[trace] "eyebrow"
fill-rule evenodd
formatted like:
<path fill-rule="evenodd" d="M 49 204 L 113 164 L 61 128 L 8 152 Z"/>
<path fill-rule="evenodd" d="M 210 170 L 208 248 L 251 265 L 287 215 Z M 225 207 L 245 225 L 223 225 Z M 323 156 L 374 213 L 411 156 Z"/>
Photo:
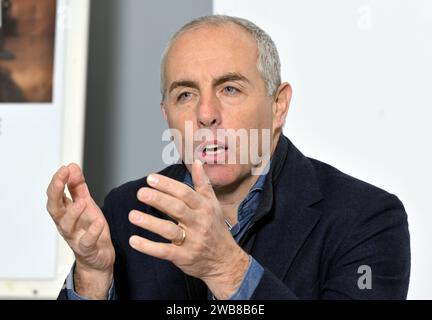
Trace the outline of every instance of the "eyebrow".
<path fill-rule="evenodd" d="M 215 87 L 226 82 L 233 81 L 240 81 L 248 83 L 250 83 L 250 81 L 244 76 L 242 74 L 233 72 L 234 73 L 228 73 L 221 76 L 213 80 L 213 86 L 215 86 Z"/>
<path fill-rule="evenodd" d="M 239 73 L 234 72 L 230 72 L 230 73 L 223 74 L 223 75 L 213 80 L 213 84 L 212 82 L 213 87 L 219 86 L 220 85 L 226 82 L 233 81 L 240 81 L 248 83 L 250 83 L 250 81 L 244 76 Z M 171 92 L 175 89 L 179 87 L 188 87 L 196 89 L 199 89 L 199 86 L 197 82 L 189 80 L 180 80 L 172 83 L 169 88 L 169 92 Z"/>
<path fill-rule="evenodd" d="M 180 80 L 172 83 L 169 88 L 169 92 L 171 92 L 175 89 L 179 87 L 188 87 L 196 89 L 199 89 L 199 87 L 197 83 L 193 81 L 187 80 Z"/>

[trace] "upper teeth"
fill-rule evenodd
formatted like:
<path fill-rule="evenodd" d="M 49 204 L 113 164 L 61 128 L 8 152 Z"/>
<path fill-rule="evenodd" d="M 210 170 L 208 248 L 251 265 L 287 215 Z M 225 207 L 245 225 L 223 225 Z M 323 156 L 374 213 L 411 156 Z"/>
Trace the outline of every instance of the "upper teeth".
<path fill-rule="evenodd" d="M 213 145 L 207 145 L 205 148 L 206 150 L 210 150 L 208 149 L 213 150 L 211 149 L 215 150 L 219 148 L 220 147 L 216 144 L 211 144 Z"/>
<path fill-rule="evenodd" d="M 210 144 L 212 145 L 208 145 L 205 147 L 205 151 L 208 153 L 218 153 L 224 151 L 225 148 L 222 147 L 216 144 Z"/>

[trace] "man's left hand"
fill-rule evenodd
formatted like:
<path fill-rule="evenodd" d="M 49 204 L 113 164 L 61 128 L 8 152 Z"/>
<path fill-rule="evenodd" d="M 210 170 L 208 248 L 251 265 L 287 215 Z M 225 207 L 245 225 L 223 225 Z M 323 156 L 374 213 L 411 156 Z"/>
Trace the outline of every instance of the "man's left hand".
<path fill-rule="evenodd" d="M 135 210 L 130 211 L 129 219 L 134 224 L 161 236 L 175 243 L 155 242 L 135 235 L 130 238 L 130 245 L 135 249 L 145 254 L 171 261 L 184 272 L 194 277 L 202 279 L 217 299 L 227 299 L 238 289 L 249 265 L 249 256 L 237 244 L 226 226 L 223 212 L 201 162 L 197 159 L 192 166 L 192 178 L 195 191 L 183 183 L 159 174 L 152 174 L 148 176 L 147 181 L 152 188 L 141 188 L 137 195 L 140 201 L 165 213 L 179 223 L 161 219 L 149 214 Z"/>

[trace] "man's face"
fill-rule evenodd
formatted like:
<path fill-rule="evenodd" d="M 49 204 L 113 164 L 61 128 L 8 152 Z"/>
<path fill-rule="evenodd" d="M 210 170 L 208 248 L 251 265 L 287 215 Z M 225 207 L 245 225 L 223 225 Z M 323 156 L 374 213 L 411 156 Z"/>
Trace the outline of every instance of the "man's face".
<path fill-rule="evenodd" d="M 273 99 L 267 95 L 266 85 L 257 68 L 257 59 L 258 55 L 256 43 L 252 36 L 236 25 L 225 25 L 223 26 L 207 26 L 186 32 L 177 39 L 172 46 L 167 56 L 165 73 L 166 81 L 166 99 L 161 106 L 170 128 L 179 130 L 182 134 L 182 157 L 185 158 L 185 139 L 194 139 L 185 135 L 185 123 L 189 122 L 193 127 L 194 132 L 200 129 L 206 128 L 211 130 L 217 138 L 216 131 L 220 129 L 247 129 L 258 129 L 260 138 L 262 129 L 270 129 L 270 138 L 272 146 L 277 139 L 273 120 L 274 116 Z M 211 148 L 202 150 L 203 146 L 216 143 L 205 139 L 201 141 L 194 141 L 194 158 L 200 158 L 205 164 L 204 168 L 212 184 L 215 189 L 233 186 L 250 177 L 253 164 L 249 163 L 245 164 L 239 163 L 239 155 L 242 148 L 249 147 L 237 143 L 235 151 L 237 155 L 235 164 L 220 164 L 220 160 L 225 154 L 234 150 L 221 150 L 220 145 L 216 153 Z M 191 165 L 185 162 L 189 170 Z"/>

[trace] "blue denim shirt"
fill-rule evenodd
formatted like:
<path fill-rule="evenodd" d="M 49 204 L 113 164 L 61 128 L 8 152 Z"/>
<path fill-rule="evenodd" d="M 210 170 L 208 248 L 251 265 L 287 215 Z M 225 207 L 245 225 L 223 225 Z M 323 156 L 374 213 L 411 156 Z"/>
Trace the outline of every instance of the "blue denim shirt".
<path fill-rule="evenodd" d="M 231 228 L 231 234 L 238 243 L 242 237 L 243 237 L 259 204 L 266 175 L 261 175 L 253 186 L 244 200 L 240 204 L 238 210 L 238 223 Z M 232 300 L 249 300 L 252 296 L 262 277 L 264 270 L 262 266 L 251 256 L 249 256 L 250 260 L 248 269 L 238 289 L 229 299 Z M 68 276 L 65 283 L 65 287 L 67 291 L 68 298 L 71 300 L 84 300 L 88 299 L 75 293 L 73 275 L 75 266 L 73 266 L 71 271 Z M 107 296 L 109 300 L 113 300 L 117 299 L 113 280 Z M 187 170 L 183 183 L 184 183 L 193 188 L 193 182 L 190 174 Z M 211 292 L 208 297 L 212 297 Z"/>

